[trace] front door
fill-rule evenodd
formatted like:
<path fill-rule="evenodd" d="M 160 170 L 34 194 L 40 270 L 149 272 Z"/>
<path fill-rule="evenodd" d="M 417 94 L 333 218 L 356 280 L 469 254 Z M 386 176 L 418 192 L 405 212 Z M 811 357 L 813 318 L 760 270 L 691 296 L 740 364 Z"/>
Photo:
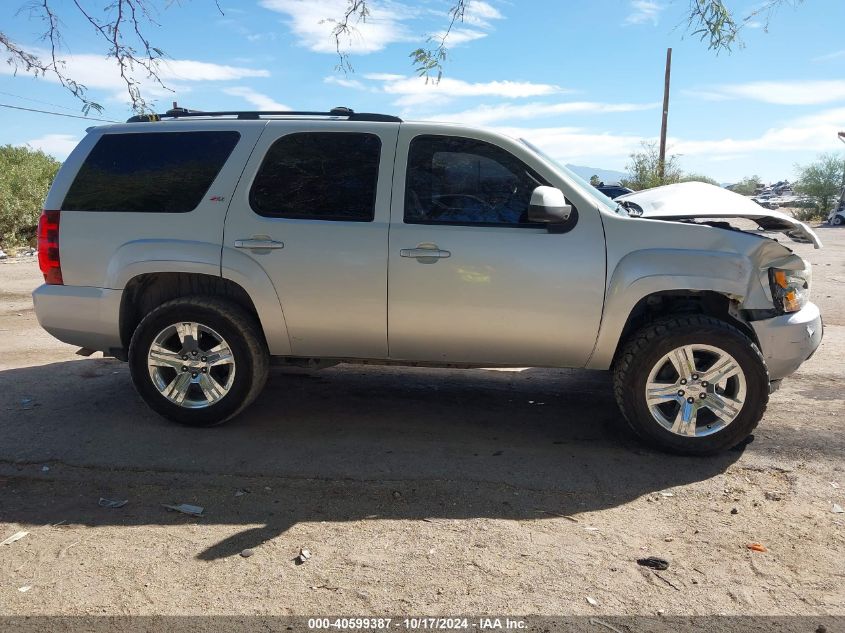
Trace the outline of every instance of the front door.
<path fill-rule="evenodd" d="M 582 203 L 575 226 L 567 233 L 549 233 L 543 225 L 529 224 L 526 217 L 532 190 L 539 184 L 567 188 L 558 175 L 517 142 L 501 145 L 497 138 L 445 136 L 435 128 L 403 126 L 398 143 L 389 247 L 389 278 L 388 311 L 390 358 L 398 360 L 528 366 L 583 366 L 593 350 L 603 307 L 605 276 L 605 242 L 598 210 Z"/>
<path fill-rule="evenodd" d="M 236 191 L 226 219 L 223 256 L 236 258 L 238 252 L 249 256 L 263 268 L 274 285 L 283 310 L 293 355 L 319 357 L 386 358 L 387 350 L 386 296 L 387 290 L 386 248 L 388 232 L 391 183 L 398 124 L 328 121 L 270 121 L 259 140 Z"/>

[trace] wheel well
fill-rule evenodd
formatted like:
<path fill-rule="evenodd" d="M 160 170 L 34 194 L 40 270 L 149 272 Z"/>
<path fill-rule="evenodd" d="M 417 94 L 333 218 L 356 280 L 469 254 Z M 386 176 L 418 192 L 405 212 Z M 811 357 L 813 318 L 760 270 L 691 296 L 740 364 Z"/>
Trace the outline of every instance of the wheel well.
<path fill-rule="evenodd" d="M 131 279 L 127 284 L 122 295 L 120 311 L 120 330 L 121 340 L 124 350 L 128 349 L 131 338 L 140 321 L 151 311 L 164 302 L 184 296 L 212 296 L 223 297 L 237 304 L 252 314 L 260 322 L 256 309 L 249 295 L 241 286 L 230 280 L 217 276 L 193 273 L 144 273 Z"/>
<path fill-rule="evenodd" d="M 665 291 L 652 294 L 641 299 L 634 307 L 629 315 L 618 342 L 614 356 L 614 365 L 618 355 L 632 335 L 650 322 L 665 316 L 677 314 L 701 314 L 722 320 L 734 326 L 759 345 L 756 334 L 751 326 L 739 317 L 736 303 L 727 296 L 713 291 L 684 291 Z"/>

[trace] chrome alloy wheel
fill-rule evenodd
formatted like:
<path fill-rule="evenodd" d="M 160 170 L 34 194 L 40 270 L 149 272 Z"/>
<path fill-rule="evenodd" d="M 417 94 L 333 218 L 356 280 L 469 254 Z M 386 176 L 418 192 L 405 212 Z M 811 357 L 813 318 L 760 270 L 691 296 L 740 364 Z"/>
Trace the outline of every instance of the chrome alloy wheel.
<path fill-rule="evenodd" d="M 648 377 L 645 388 L 646 403 L 653 418 L 662 426 L 674 434 L 686 437 L 702 437 L 716 433 L 734 421 L 741 412 L 746 396 L 747 384 L 745 374 L 737 361 L 725 351 L 713 346 L 692 344 L 676 348 L 661 358 L 653 367 Z"/>
<path fill-rule="evenodd" d="M 234 381 L 236 367 L 232 350 L 226 341 L 213 329 L 195 322 L 180 322 L 164 328 L 154 339 L 148 352 L 147 363 L 151 379 L 158 391 L 171 402 L 181 407 L 194 409 L 205 408 L 218 402 L 229 392 Z"/>

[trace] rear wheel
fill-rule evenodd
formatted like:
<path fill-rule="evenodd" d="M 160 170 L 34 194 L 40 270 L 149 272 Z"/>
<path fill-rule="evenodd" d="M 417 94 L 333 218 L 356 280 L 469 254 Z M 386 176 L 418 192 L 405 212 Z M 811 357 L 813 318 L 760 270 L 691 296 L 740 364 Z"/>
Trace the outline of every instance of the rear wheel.
<path fill-rule="evenodd" d="M 735 446 L 751 433 L 765 412 L 769 391 L 768 372 L 757 345 L 731 324 L 705 316 L 686 316 L 664 319 L 640 330 L 625 347 L 615 367 L 614 388 L 617 401 L 626 421 L 639 436 L 661 449 L 684 454 L 709 454 Z"/>
<path fill-rule="evenodd" d="M 139 393 L 151 408 L 173 421 L 194 426 L 213 426 L 234 417 L 250 404 L 260 392 L 266 381 L 269 364 L 269 355 L 255 318 L 234 303 L 211 297 L 188 297 L 166 302 L 148 314 L 137 327 L 130 344 L 129 361 L 133 381 Z"/>
<path fill-rule="evenodd" d="M 831 219 L 831 224 L 835 226 L 841 226 L 845 221 L 841 215 L 836 215 Z"/>

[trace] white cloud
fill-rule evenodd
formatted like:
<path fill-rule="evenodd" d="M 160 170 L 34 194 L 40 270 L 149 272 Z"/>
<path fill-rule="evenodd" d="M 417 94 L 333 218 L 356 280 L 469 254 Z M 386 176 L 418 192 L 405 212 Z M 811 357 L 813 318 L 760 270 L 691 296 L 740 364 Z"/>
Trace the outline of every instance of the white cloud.
<path fill-rule="evenodd" d="M 842 146 L 836 137 L 845 119 L 845 108 L 837 108 L 823 111 L 788 122 L 782 126 L 768 129 L 761 135 L 755 138 L 737 139 L 731 138 L 701 141 L 673 139 L 673 151 L 687 155 L 705 154 L 720 155 L 740 154 L 754 152 L 836 151 Z"/>
<path fill-rule="evenodd" d="M 425 39 L 410 23 L 422 17 L 436 15 L 445 21 L 450 18 L 444 12 L 429 10 L 392 0 L 369 0 L 367 6 L 369 13 L 364 20 L 354 14 L 349 21 L 350 32 L 341 35 L 340 46 L 342 52 L 352 54 L 367 54 L 380 51 L 392 43 L 418 41 Z M 260 5 L 267 9 L 287 16 L 287 23 L 302 45 L 315 52 L 336 54 L 338 42 L 332 32 L 348 10 L 349 0 L 260 0 Z M 485 37 L 484 29 L 491 29 L 491 21 L 502 19 L 502 14 L 491 4 L 482 0 L 469 0 L 462 21 L 457 21 L 449 34 L 447 45 L 455 46 Z M 445 34 L 445 29 L 431 34 L 432 38 L 442 38 Z"/>
<path fill-rule="evenodd" d="M 716 162 L 741 161 L 737 168 L 742 169 L 762 155 L 770 156 L 777 153 L 788 156 L 798 153 L 836 151 L 842 146 L 836 135 L 845 119 L 845 107 L 821 111 L 809 116 L 801 117 L 765 131 L 761 135 L 742 138 L 726 138 L 702 140 L 691 138 L 669 137 L 669 153 L 682 154 L 685 158 Z M 639 148 L 642 141 L 655 141 L 657 138 L 626 134 L 620 134 L 573 127 L 551 127 L 533 128 L 510 126 L 493 128 L 514 138 L 525 138 L 562 162 L 568 162 L 600 164 L 608 168 L 623 169 L 629 154 Z"/>
<path fill-rule="evenodd" d="M 287 15 L 289 19 L 289 26 L 297 36 L 301 44 L 313 51 L 324 53 L 336 53 L 336 42 L 332 32 L 337 24 L 331 20 L 339 20 L 343 17 L 348 6 L 347 0 L 261 0 L 260 5 L 267 9 Z M 391 43 L 412 39 L 404 22 L 415 15 L 414 11 L 403 5 L 384 0 L 380 2 L 368 2 L 370 13 L 364 21 L 353 17 L 349 25 L 353 27 L 351 35 L 344 36 L 341 42 L 343 50 L 350 53 L 365 54 L 382 50 Z"/>
<path fill-rule="evenodd" d="M 40 150 L 57 158 L 57 159 L 64 160 L 80 141 L 76 136 L 69 134 L 47 134 L 45 135 L 28 141 L 23 144 L 37 150 Z"/>
<path fill-rule="evenodd" d="M 649 22 L 654 25 L 658 25 L 660 14 L 666 6 L 658 2 L 650 0 L 631 0 L 631 12 L 625 19 L 625 24 L 643 24 Z"/>
<path fill-rule="evenodd" d="M 258 77 L 270 77 L 269 71 L 262 69 L 254 69 L 190 60 L 165 60 L 160 65 L 160 72 L 163 80 L 177 80 L 193 82 L 198 81 L 227 81 Z"/>
<path fill-rule="evenodd" d="M 225 88 L 221 91 L 226 94 L 243 98 L 247 102 L 255 106 L 260 110 L 293 110 L 290 106 L 281 103 L 275 100 L 271 97 L 247 87 L 240 86 L 236 87 Z"/>
<path fill-rule="evenodd" d="M 567 91 L 553 84 L 511 81 L 469 82 L 445 76 L 438 82 L 419 77 L 383 74 L 367 74 L 363 78 L 381 82 L 381 92 L 399 96 L 393 104 L 403 106 L 413 106 L 435 102 L 444 103 L 452 98 L 461 97 L 497 96 L 507 98 L 522 98 L 563 93 Z"/>
<path fill-rule="evenodd" d="M 621 135 L 609 133 L 599 133 L 581 128 L 549 127 L 541 128 L 499 127 L 495 130 L 515 138 L 524 138 L 534 144 L 554 158 L 564 163 L 570 162 L 583 163 L 600 163 L 609 168 L 620 169 L 624 167 L 630 153 L 639 147 L 643 137 L 632 135 Z"/>
<path fill-rule="evenodd" d="M 342 87 L 359 90 L 366 90 L 367 88 L 364 83 L 356 79 L 351 79 L 343 77 L 328 76 L 323 79 L 324 83 L 338 85 Z"/>
<path fill-rule="evenodd" d="M 845 49 L 843 49 L 819 56 L 812 59 L 813 62 L 823 62 L 832 61 L 838 59 L 845 58 Z"/>
<path fill-rule="evenodd" d="M 431 118 L 436 120 L 457 122 L 474 125 L 488 125 L 495 122 L 522 119 L 532 119 L 572 113 L 608 113 L 629 112 L 656 109 L 660 107 L 660 103 L 646 103 L 642 104 L 628 103 L 602 103 L 581 101 L 579 102 L 545 103 L 534 103 L 520 104 L 506 103 L 495 105 L 482 105 L 458 113 L 437 115 Z"/>
<path fill-rule="evenodd" d="M 685 94 L 709 100 L 745 99 L 779 105 L 818 105 L 841 101 L 845 101 L 845 80 L 797 80 L 793 81 L 761 81 L 738 84 L 717 86 L 701 91 L 685 91 Z"/>
<path fill-rule="evenodd" d="M 271 74 L 266 70 L 216 64 L 202 61 L 181 59 L 161 61 L 158 66 L 159 75 L 165 83 L 174 82 L 228 81 L 256 77 L 267 77 Z M 67 75 L 89 88 L 111 90 L 125 90 L 125 84 L 119 73 L 118 66 L 114 60 L 100 55 L 91 54 L 63 55 L 66 64 L 65 71 Z M 143 69 L 136 69 L 137 78 L 142 84 L 147 94 L 154 83 L 151 79 L 145 79 L 146 73 Z M 0 67 L 0 74 L 12 75 L 15 69 L 3 63 Z M 44 78 L 49 81 L 56 82 L 55 78 L 48 74 Z M 46 51 L 36 50 L 36 54 L 44 56 Z"/>
<path fill-rule="evenodd" d="M 447 47 L 459 45 L 465 43 L 486 37 L 487 33 L 476 30 L 464 28 L 453 28 L 448 34 L 446 42 Z M 436 41 L 443 40 L 447 35 L 445 30 L 433 34 L 432 39 Z"/>
<path fill-rule="evenodd" d="M 491 20 L 503 19 L 503 17 L 499 10 L 487 2 L 480 0 L 470 0 L 467 4 L 464 16 L 464 23 L 480 27 L 489 27 Z"/>

